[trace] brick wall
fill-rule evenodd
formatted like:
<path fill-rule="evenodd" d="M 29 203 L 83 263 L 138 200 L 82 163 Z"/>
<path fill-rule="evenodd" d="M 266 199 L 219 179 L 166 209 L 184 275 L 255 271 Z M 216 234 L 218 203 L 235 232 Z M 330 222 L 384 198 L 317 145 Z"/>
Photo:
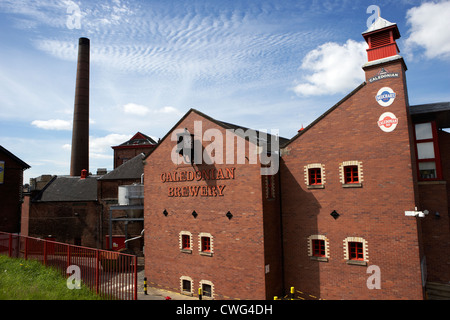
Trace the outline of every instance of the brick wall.
<path fill-rule="evenodd" d="M 427 264 L 427 280 L 433 282 L 439 282 L 447 284 L 450 278 L 450 230 L 449 207 L 450 191 L 448 185 L 450 182 L 450 134 L 441 130 L 438 135 L 443 177 L 443 181 L 423 181 L 419 182 L 420 205 L 423 210 L 428 210 L 429 214 L 421 221 L 424 244 L 424 248 Z M 435 215 L 438 211 L 439 216 Z"/>
<path fill-rule="evenodd" d="M 49 236 L 53 236 L 55 241 L 97 248 L 101 248 L 101 223 L 99 215 L 101 208 L 98 203 L 93 201 L 77 202 L 33 202 L 29 205 L 29 196 L 26 196 L 22 214 L 22 220 L 23 234 L 33 237 L 44 238 Z"/>
<path fill-rule="evenodd" d="M 400 77 L 381 80 L 362 86 L 287 146 L 281 165 L 282 182 L 283 228 L 285 255 L 285 287 L 294 286 L 300 290 L 328 299 L 422 299 L 422 293 L 418 233 L 416 217 L 405 217 L 404 210 L 412 210 L 417 205 L 411 161 L 410 140 L 406 92 L 401 61 L 382 65 L 391 72 L 398 72 Z M 362 238 L 365 243 L 364 265 L 347 264 L 345 241 L 350 237 Z M 327 262 L 312 259 L 308 254 L 308 238 L 312 235 L 324 235 L 328 240 L 329 257 Z M 305 166 L 318 163 L 324 165 L 326 180 L 323 189 L 309 188 L 305 182 Z M 360 165 L 360 186 L 348 188 L 342 185 L 342 164 L 346 161 L 357 161 Z M 383 112 L 393 112 L 400 121 L 393 132 L 382 132 L 376 123 Z M 381 87 L 391 87 L 396 94 L 395 102 L 390 107 L 381 107 L 374 98 Z M 368 289 L 366 282 L 369 276 L 366 272 L 369 265 L 380 266 L 381 278 L 381 289 Z M 372 78 L 380 69 L 380 65 L 366 69 L 366 78 Z M 329 215 L 334 211 L 341 215 L 336 219 Z"/>
<path fill-rule="evenodd" d="M 19 232 L 20 230 L 21 193 L 22 192 L 23 176 L 23 167 L 20 165 L 6 153 L 0 153 L 0 161 L 5 161 L 4 170 L 4 179 L 3 184 L 0 184 L 0 192 L 1 196 L 0 207 L 0 231 L 9 232 Z"/>
<path fill-rule="evenodd" d="M 261 174 L 259 165 L 254 164 L 176 165 L 172 163 L 170 156 L 172 149 L 177 143 L 170 140 L 170 133 L 147 159 L 144 171 L 145 175 L 145 243 L 146 275 L 150 284 L 176 291 L 181 291 L 182 279 L 192 279 L 192 292 L 196 294 L 202 280 L 212 283 L 214 299 L 264 299 L 273 297 L 266 294 L 266 280 L 265 265 L 270 264 L 268 277 L 280 271 L 279 265 L 281 261 L 269 256 L 270 249 L 265 253 L 264 228 L 271 229 L 264 221 L 262 198 Z M 230 179 L 169 182 L 162 182 L 160 175 L 164 173 L 210 170 L 234 170 L 234 175 Z M 192 111 L 178 124 L 176 128 L 186 128 L 193 134 L 193 121 L 202 121 L 203 132 L 210 128 L 216 128 L 225 135 L 225 129 Z M 223 195 L 201 196 L 170 196 L 173 195 L 188 195 L 181 190 L 173 192 L 171 188 L 185 187 L 190 186 L 203 188 L 224 186 Z M 203 255 L 199 253 L 200 237 L 204 233 L 210 234 L 213 250 L 212 255 Z M 181 232 L 192 234 L 192 252 L 186 253 L 180 249 Z M 225 216 L 228 210 L 234 216 L 230 219 Z M 195 219 L 192 214 L 194 210 L 199 214 Z M 169 214 L 163 215 L 164 210 Z"/>
<path fill-rule="evenodd" d="M 117 147 L 114 151 L 114 169 L 118 167 L 124 163 L 126 161 L 130 160 L 141 153 L 147 154 L 150 151 L 155 147 L 152 144 L 151 146 L 143 147 Z"/>

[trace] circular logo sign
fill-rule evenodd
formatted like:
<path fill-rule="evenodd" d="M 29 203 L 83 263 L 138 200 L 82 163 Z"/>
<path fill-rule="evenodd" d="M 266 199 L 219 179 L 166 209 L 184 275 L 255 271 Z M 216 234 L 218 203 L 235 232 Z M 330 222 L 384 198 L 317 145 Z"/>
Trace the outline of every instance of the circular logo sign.
<path fill-rule="evenodd" d="M 395 92 L 390 88 L 388 87 L 382 87 L 378 92 L 376 96 L 376 100 L 381 106 L 385 107 L 389 106 L 393 103 L 396 96 Z"/>
<path fill-rule="evenodd" d="M 382 114 L 379 118 L 378 122 L 377 122 L 380 129 L 385 132 L 392 132 L 396 127 L 398 123 L 398 119 L 393 113 L 387 112 Z"/>

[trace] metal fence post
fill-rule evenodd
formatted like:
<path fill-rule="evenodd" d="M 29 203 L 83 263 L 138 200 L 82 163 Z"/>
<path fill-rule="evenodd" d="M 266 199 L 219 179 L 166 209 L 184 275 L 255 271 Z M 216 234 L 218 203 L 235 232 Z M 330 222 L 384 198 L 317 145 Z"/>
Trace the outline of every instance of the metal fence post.
<path fill-rule="evenodd" d="M 96 271 L 95 275 L 96 279 L 95 281 L 96 285 L 95 290 L 97 295 L 99 292 L 99 275 L 100 271 L 99 258 L 99 250 L 96 250 L 96 265 L 95 269 Z"/>
<path fill-rule="evenodd" d="M 137 274 L 137 256 L 134 256 L 134 300 L 137 300 L 137 291 L 138 287 Z"/>
<path fill-rule="evenodd" d="M 43 253 L 44 257 L 43 258 L 43 263 L 45 267 L 47 264 L 47 241 L 44 240 L 44 248 Z"/>
<path fill-rule="evenodd" d="M 71 264 L 71 254 L 70 256 L 71 252 L 70 253 L 71 246 L 69 245 L 67 245 L 67 261 L 66 270 Z"/>
<path fill-rule="evenodd" d="M 9 246 L 8 251 L 9 257 L 12 257 L 12 234 L 9 234 Z"/>
<path fill-rule="evenodd" d="M 28 249 L 28 237 L 25 237 L 24 240 L 24 259 L 27 260 L 28 252 L 27 253 Z"/>

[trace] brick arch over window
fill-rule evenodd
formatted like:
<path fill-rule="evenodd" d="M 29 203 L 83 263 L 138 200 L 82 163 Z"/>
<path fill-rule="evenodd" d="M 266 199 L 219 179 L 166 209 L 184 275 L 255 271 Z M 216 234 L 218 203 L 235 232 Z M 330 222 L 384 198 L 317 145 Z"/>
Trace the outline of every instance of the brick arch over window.
<path fill-rule="evenodd" d="M 361 243 L 362 245 L 362 251 L 363 257 L 359 260 L 367 263 L 369 262 L 368 246 L 368 242 L 363 238 L 359 237 L 348 237 L 343 240 L 344 253 L 344 259 L 347 261 L 352 261 L 351 257 L 350 248 L 350 244 L 353 243 Z M 358 261 L 358 259 L 353 259 L 357 261 Z"/>
<path fill-rule="evenodd" d="M 361 185 L 363 181 L 363 165 L 361 161 L 358 161 L 354 160 L 352 161 L 345 161 L 339 164 L 339 170 L 340 180 L 342 184 L 348 186 L 354 184 L 360 186 L 362 186 Z M 357 169 L 357 183 L 354 183 L 354 181 L 350 183 L 346 181 L 346 167 L 350 168 L 351 167 L 356 167 Z"/>
<path fill-rule="evenodd" d="M 200 254 L 204 255 L 208 255 L 212 256 L 214 252 L 214 247 L 213 236 L 209 233 L 203 233 L 203 232 L 199 234 L 198 241 L 199 250 Z"/>
<path fill-rule="evenodd" d="M 194 290 L 193 285 L 193 280 L 191 277 L 187 276 L 181 276 L 180 279 L 180 292 L 185 294 L 192 295 L 193 295 Z"/>
<path fill-rule="evenodd" d="M 324 241 L 324 247 L 325 245 L 324 252 L 325 253 L 324 257 L 328 259 L 330 256 L 329 241 L 327 237 L 323 235 L 312 235 L 308 237 L 308 255 L 309 257 L 313 257 L 314 255 L 313 248 L 313 244 L 314 240 L 320 240 Z"/>
<path fill-rule="evenodd" d="M 304 167 L 304 176 L 305 184 L 308 186 L 319 185 L 323 186 L 325 184 L 326 180 L 325 169 L 325 165 L 320 163 L 312 163 L 314 164 L 309 164 L 305 166 Z M 311 180 L 310 173 L 310 169 L 318 169 L 320 173 L 320 183 L 315 183 Z"/>
<path fill-rule="evenodd" d="M 201 280 L 199 283 L 199 287 L 202 288 L 202 294 L 206 297 L 213 299 L 214 299 L 214 285 L 211 281 L 207 280 Z M 204 291 L 204 286 L 202 285 L 206 285 L 210 287 L 210 292 L 208 292 L 208 293 Z"/>
<path fill-rule="evenodd" d="M 179 234 L 179 249 L 183 251 L 192 251 L 193 245 L 192 236 L 191 232 L 187 231 L 181 231 Z M 188 241 L 188 247 L 185 246 L 187 243 L 183 243 L 187 240 Z"/>

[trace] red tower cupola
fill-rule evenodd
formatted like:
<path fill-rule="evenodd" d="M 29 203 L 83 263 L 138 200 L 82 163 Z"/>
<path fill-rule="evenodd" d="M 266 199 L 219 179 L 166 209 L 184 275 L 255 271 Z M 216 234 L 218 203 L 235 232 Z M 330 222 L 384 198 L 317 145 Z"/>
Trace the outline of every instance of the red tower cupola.
<path fill-rule="evenodd" d="M 378 17 L 370 27 L 370 28 L 363 33 L 362 34 L 369 47 L 367 50 L 368 56 L 368 62 L 372 61 L 385 58 L 392 56 L 398 55 L 400 51 L 397 46 L 396 41 L 400 36 L 400 34 L 396 24 L 388 21 L 380 17 Z"/>

